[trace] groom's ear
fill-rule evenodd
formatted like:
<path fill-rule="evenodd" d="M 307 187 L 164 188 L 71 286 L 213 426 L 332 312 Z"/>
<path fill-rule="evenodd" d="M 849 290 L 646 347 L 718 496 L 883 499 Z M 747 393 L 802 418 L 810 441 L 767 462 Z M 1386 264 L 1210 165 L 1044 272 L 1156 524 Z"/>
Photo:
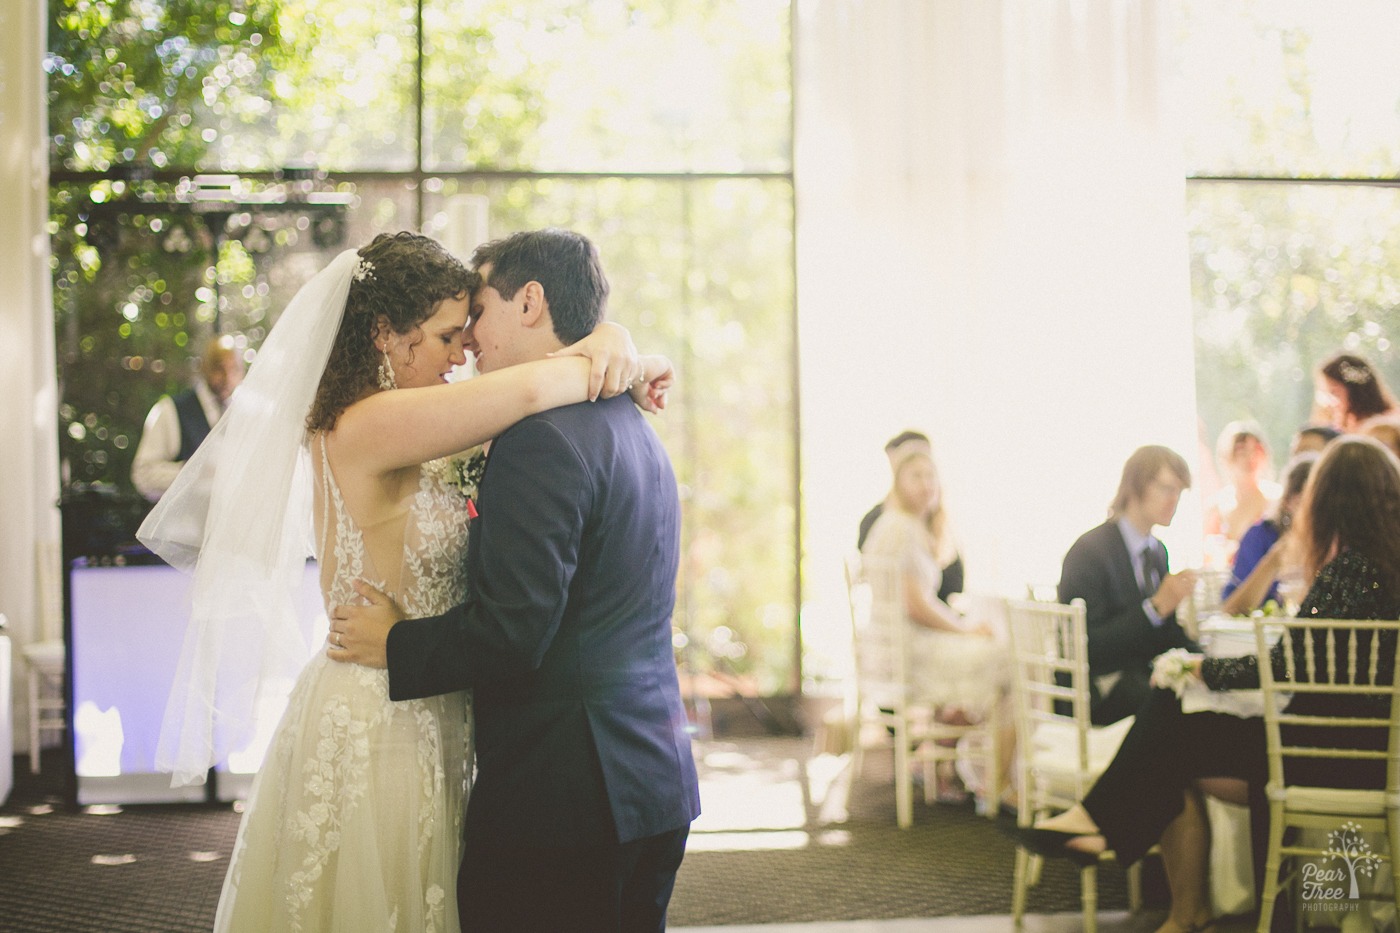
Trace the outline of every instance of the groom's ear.
<path fill-rule="evenodd" d="M 547 317 L 548 308 L 544 293 L 543 287 L 538 281 L 530 280 L 522 286 L 523 297 L 522 308 L 522 322 L 527 327 L 536 327 Z"/>

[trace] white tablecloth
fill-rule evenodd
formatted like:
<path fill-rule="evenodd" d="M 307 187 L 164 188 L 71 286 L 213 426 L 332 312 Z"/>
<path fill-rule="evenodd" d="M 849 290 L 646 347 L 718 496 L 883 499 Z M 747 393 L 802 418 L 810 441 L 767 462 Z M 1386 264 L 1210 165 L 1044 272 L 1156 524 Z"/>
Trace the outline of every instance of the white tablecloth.
<path fill-rule="evenodd" d="M 1199 638 L 1206 655 L 1217 658 L 1240 657 L 1257 653 L 1253 619 L 1222 616 L 1211 616 L 1201 623 Z M 1192 679 L 1187 685 L 1182 697 L 1183 712 L 1221 712 L 1245 718 L 1263 717 L 1263 699 L 1261 690 L 1243 690 L 1213 691 L 1200 682 Z"/>
<path fill-rule="evenodd" d="M 1206 797 L 1206 809 L 1211 831 L 1210 870 L 1212 910 L 1217 917 L 1253 910 L 1255 898 L 1250 833 L 1250 816 L 1248 808 Z M 1226 713 L 1244 718 L 1263 717 L 1263 699 L 1261 690 L 1212 691 L 1201 682 L 1192 680 L 1182 695 L 1182 710 L 1188 713 L 1208 711 Z M 1207 655 L 1213 657 L 1238 657 L 1256 654 L 1256 645 L 1253 620 L 1214 616 L 1202 621 L 1199 638 Z"/>

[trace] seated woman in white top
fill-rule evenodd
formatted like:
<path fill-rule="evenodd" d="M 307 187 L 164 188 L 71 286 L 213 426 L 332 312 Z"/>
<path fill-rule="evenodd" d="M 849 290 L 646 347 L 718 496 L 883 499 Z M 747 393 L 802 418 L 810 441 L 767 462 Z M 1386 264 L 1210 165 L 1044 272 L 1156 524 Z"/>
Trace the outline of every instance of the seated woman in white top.
<path fill-rule="evenodd" d="M 1280 485 L 1269 478 L 1270 451 L 1261 428 L 1253 422 L 1235 421 L 1224 427 L 1217 443 L 1217 457 L 1226 483 L 1207 506 L 1203 519 L 1206 536 L 1219 536 L 1219 545 L 1228 559 L 1232 560 L 1239 543 L 1247 531 L 1275 507 L 1282 491 Z"/>
<path fill-rule="evenodd" d="M 1009 656 L 989 624 L 965 618 L 938 597 L 944 556 L 957 549 L 946 529 L 940 482 L 930 455 L 918 449 L 904 455 L 895 465 L 894 487 L 887 506 L 868 534 L 861 555 L 894 561 L 902 568 L 905 613 L 914 630 L 911 645 L 910 678 L 920 699 L 939 708 L 940 719 L 950 722 L 979 722 L 996 706 L 1005 703 L 1009 687 Z M 1014 740 L 1009 728 L 1011 717 L 1005 714 L 1003 721 L 1008 726 L 1001 738 L 1004 766 L 1009 763 Z"/>

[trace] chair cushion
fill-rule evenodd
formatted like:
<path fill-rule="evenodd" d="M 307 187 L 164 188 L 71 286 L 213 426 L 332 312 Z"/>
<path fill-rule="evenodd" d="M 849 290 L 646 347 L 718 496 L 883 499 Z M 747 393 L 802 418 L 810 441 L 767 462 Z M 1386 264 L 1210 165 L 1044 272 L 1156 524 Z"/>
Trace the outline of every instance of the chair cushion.
<path fill-rule="evenodd" d="M 1288 810 L 1315 813 L 1367 816 L 1381 816 L 1385 810 L 1385 793 L 1381 790 L 1361 790 L 1290 786 L 1284 788 L 1283 802 Z M 1274 796 L 1275 789 L 1270 787 L 1270 797 Z"/>
<path fill-rule="evenodd" d="M 1073 722 L 1041 723 L 1036 729 L 1032 743 L 1031 766 L 1038 771 L 1058 773 L 1078 772 L 1078 743 L 1077 730 Z M 1096 775 L 1108 766 L 1133 723 L 1134 716 L 1106 726 L 1089 728 L 1088 743 L 1089 770 Z"/>
<path fill-rule="evenodd" d="M 31 643 L 22 647 L 22 653 L 27 663 L 35 667 L 45 670 L 61 670 L 65 659 L 65 643 L 61 640 L 46 641 Z"/>

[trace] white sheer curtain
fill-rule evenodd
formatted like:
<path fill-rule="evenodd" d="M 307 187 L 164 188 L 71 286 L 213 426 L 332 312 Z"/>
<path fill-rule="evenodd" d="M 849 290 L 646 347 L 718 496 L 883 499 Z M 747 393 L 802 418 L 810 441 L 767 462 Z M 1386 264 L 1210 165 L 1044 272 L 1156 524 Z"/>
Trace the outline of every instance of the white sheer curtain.
<path fill-rule="evenodd" d="M 854 547 L 857 519 L 889 489 L 883 442 L 906 427 L 930 434 L 968 564 L 970 589 L 1021 594 L 1028 582 L 1056 582 L 1063 553 L 1079 534 L 1103 520 L 1124 460 L 1141 443 L 1164 443 L 1196 463 L 1196 426 L 1182 166 L 1168 96 L 1171 8 L 1167 2 L 1055 0 L 797 0 L 797 123 L 798 297 L 809 596 L 804 626 L 810 639 L 841 618 L 840 556 Z M 1199 505 L 1189 494 L 1166 538 L 1177 567 L 1199 560 Z"/>
<path fill-rule="evenodd" d="M 57 396 L 47 214 L 47 147 L 42 60 L 47 5 L 30 0 L 0 5 L 0 219 L 0 393 L 0 567 L 0 611 L 8 615 L 16 650 L 14 722 L 27 722 L 22 661 L 18 661 L 18 649 L 29 642 L 62 637 L 59 571 Z"/>

